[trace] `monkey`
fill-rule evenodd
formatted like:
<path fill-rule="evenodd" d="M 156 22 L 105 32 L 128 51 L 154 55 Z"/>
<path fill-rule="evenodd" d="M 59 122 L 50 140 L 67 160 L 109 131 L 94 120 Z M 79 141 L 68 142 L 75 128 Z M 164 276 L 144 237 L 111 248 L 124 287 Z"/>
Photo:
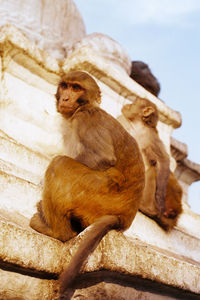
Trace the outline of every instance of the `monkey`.
<path fill-rule="evenodd" d="M 122 111 L 123 115 L 129 120 L 131 121 L 131 126 L 133 135 L 138 143 L 142 154 L 145 165 L 145 186 L 143 199 L 140 204 L 139 210 L 156 221 L 161 227 L 167 231 L 171 230 L 176 224 L 179 216 L 182 211 L 182 189 L 175 176 L 170 170 L 170 161 L 169 156 L 166 151 L 163 142 L 160 140 L 156 126 L 158 121 L 158 111 L 156 105 L 144 98 L 138 98 L 131 104 L 123 106 Z"/>
<path fill-rule="evenodd" d="M 64 297 L 90 253 L 95 249 L 100 241 L 107 232 L 112 229 L 123 231 L 129 228 L 137 212 L 143 195 L 145 176 L 143 159 L 136 140 L 128 133 L 118 121 L 98 106 L 101 100 L 100 90 L 96 82 L 88 73 L 81 71 L 71 71 L 63 76 L 59 82 L 56 94 L 56 101 L 57 111 L 62 115 L 64 122 L 70 126 L 70 134 L 67 142 L 70 146 L 71 156 L 65 155 L 56 156 L 50 163 L 45 173 L 42 199 L 37 206 L 37 211 L 33 216 L 30 222 L 30 226 L 37 231 L 64 242 L 76 236 L 82 231 L 87 228 L 86 232 L 78 250 L 67 268 L 60 276 L 60 299 L 64 299 Z"/>
<path fill-rule="evenodd" d="M 130 77 L 145 88 L 147 90 L 157 97 L 159 95 L 160 91 L 160 84 L 157 79 L 152 73 L 148 65 L 145 63 L 141 61 L 132 61 L 132 64 Z"/>

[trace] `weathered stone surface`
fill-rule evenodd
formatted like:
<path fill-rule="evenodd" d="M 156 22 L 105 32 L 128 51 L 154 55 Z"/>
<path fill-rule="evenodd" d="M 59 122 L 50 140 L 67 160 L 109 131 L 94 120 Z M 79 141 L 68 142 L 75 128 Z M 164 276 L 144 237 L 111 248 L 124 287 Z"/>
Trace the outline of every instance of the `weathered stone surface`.
<path fill-rule="evenodd" d="M 60 117 L 56 112 L 54 95 L 56 90 L 56 84 L 59 76 L 55 73 L 60 71 L 57 64 L 50 64 L 53 59 L 45 60 L 46 56 L 37 55 L 37 51 L 31 48 L 30 42 L 25 38 L 13 27 L 8 27 L 7 32 L 4 27 L 0 33 L 3 38 L 0 47 L 5 56 L 2 57 L 3 74 L 4 74 L 1 87 L 0 116 L 0 128 L 6 135 L 19 143 L 28 147 L 34 151 L 39 152 L 47 156 L 53 156 L 63 151 L 62 146 L 62 136 L 59 132 Z M 11 55 L 10 51 L 14 51 L 16 56 Z M 29 68 L 25 67 L 28 59 Z M 10 58 L 8 59 L 9 55 L 5 53 L 10 53 Z M 43 63 L 41 68 L 41 59 Z M 39 54 L 43 54 L 41 50 Z M 58 145 L 61 145 L 61 150 Z"/>
<path fill-rule="evenodd" d="M 180 216 L 179 225 L 169 232 L 164 231 L 157 223 L 141 213 L 142 212 L 138 212 L 131 226 L 124 234 L 130 237 L 135 236 L 144 242 L 160 248 L 170 251 L 179 255 L 184 256 L 196 261 L 200 261 L 200 255 L 199 251 L 200 245 L 199 235 L 196 229 L 196 232 L 192 231 L 193 226 L 195 221 L 195 215 L 196 217 L 196 225 L 198 229 L 200 217 L 195 214 L 190 216 L 185 209 L 183 214 Z M 190 227 L 188 224 L 188 220 L 191 218 L 192 225 Z"/>
<path fill-rule="evenodd" d="M 1 60 L 2 58 L 1 64 L 2 72 L 10 66 L 14 73 L 15 72 L 14 67 L 15 62 L 16 62 L 27 68 L 29 70 L 36 74 L 40 74 L 42 78 L 48 77 L 48 81 L 52 81 L 55 80 L 55 73 L 58 73 L 60 69 L 58 61 L 46 52 L 39 49 L 36 45 L 32 43 L 27 39 L 23 33 L 18 30 L 15 26 L 11 25 L 5 25 L 0 28 L 0 40 Z M 25 80 L 29 82 L 28 78 L 21 71 L 20 75 L 24 77 Z M 44 88 L 46 85 L 44 83 Z"/>
<path fill-rule="evenodd" d="M 7 213 L 1 212 L 1 217 L 0 221 L 1 233 L 0 232 L 1 238 L 1 247 L 0 260 L 6 265 L 11 267 L 15 265 L 19 267 L 19 270 L 23 268 L 25 273 L 30 274 L 34 274 L 34 272 L 40 274 L 48 274 L 56 273 L 60 272 L 62 265 L 62 256 L 68 255 L 66 250 L 64 253 L 64 244 L 57 240 L 53 239 L 41 234 L 37 233 L 29 227 L 29 219 L 24 217 L 19 214 L 11 213 L 9 217 Z"/>
<path fill-rule="evenodd" d="M 147 292 L 143 290 L 143 291 L 138 290 L 133 287 L 129 286 L 124 286 L 123 284 L 108 282 L 102 282 L 100 283 L 96 283 L 96 284 L 85 289 L 79 289 L 75 291 L 71 299 L 86 300 L 86 299 L 95 300 L 109 299 L 116 300 L 158 300 L 171 299 L 173 298 L 167 296 L 157 295 L 154 293 Z"/>
<path fill-rule="evenodd" d="M 41 198 L 42 187 L 34 184 L 18 177 L 5 173 L 0 171 L 0 208 L 6 209 L 10 212 L 16 211 L 25 216 L 30 218 L 36 210 L 35 205 Z"/>
<path fill-rule="evenodd" d="M 106 62 L 110 65 L 114 64 L 115 68 L 118 68 L 120 72 L 122 72 L 126 71 L 129 75 L 131 71 L 131 60 L 126 51 L 121 45 L 110 37 L 104 34 L 100 33 L 93 33 L 86 36 L 76 43 L 74 44 L 72 48 L 68 54 L 68 56 L 73 53 L 74 56 L 80 48 L 85 48 L 94 50 L 97 55 L 101 56 L 104 60 Z"/>
<path fill-rule="evenodd" d="M 57 294 L 58 286 L 56 280 L 48 280 L 37 278 L 32 277 L 14 272 L 2 270 L 0 270 L 0 276 L 1 280 L 0 285 L 0 300 L 40 300 L 38 299 L 47 300 L 52 300 L 57 299 Z"/>
<path fill-rule="evenodd" d="M 85 272 L 99 271 L 103 269 L 122 274 L 128 278 L 132 276 L 137 276 L 151 280 L 162 284 L 166 284 L 174 287 L 197 293 L 200 293 L 200 284 L 199 280 L 200 272 L 200 264 L 193 261 L 174 254 L 171 252 L 154 247 L 142 242 L 138 239 L 125 237 L 124 235 L 115 231 L 112 231 L 104 237 L 102 241 L 89 259 L 83 270 Z M 53 275 L 58 275 L 61 271 L 64 265 L 68 264 L 70 260 L 77 248 L 84 233 L 83 233 L 76 238 L 64 244 L 58 241 L 33 231 L 27 227 L 22 227 L 6 220 L 2 216 L 0 224 L 1 228 L 0 232 L 2 241 L 0 258 L 5 268 L 22 272 L 28 275 L 32 274 L 33 277 L 47 275 L 49 279 L 53 279 Z M 0 293 L 3 294 L 3 289 Z"/>
<path fill-rule="evenodd" d="M 1 136 L 1 131 L 0 134 L 0 171 L 8 174 L 13 175 L 33 183 L 35 184 L 39 184 L 43 178 L 44 174 L 44 170 L 45 170 L 49 162 L 47 158 L 39 153 L 35 153 L 30 149 L 20 144 L 13 140 L 6 137 Z"/>
<path fill-rule="evenodd" d="M 45 50 L 57 58 L 62 59 L 65 55 L 67 50 L 70 49 L 73 43 L 81 39 L 85 34 L 85 27 L 81 16 L 77 8 L 72 0 L 21 0 L 15 1 L 11 0 L 3 1 L 5 0 L 0 0 L 0 25 L 9 24 L 13 24 L 24 32 L 28 38 L 36 44 L 40 48 Z"/>
<path fill-rule="evenodd" d="M 187 145 L 178 141 L 173 138 L 171 138 L 171 152 L 172 156 L 176 159 L 177 165 L 176 164 L 175 174 L 181 185 L 183 189 L 183 195 L 182 200 L 187 208 L 187 211 L 189 206 L 188 201 L 188 190 L 190 186 L 193 182 L 198 181 L 200 180 L 200 164 L 195 163 L 187 159 L 188 152 Z"/>
<path fill-rule="evenodd" d="M 191 210 L 187 204 L 183 203 L 183 212 L 180 217 L 177 225 L 180 229 L 180 230 L 200 239 L 200 230 L 199 232 L 200 224 L 200 215 L 193 212 Z"/>
<path fill-rule="evenodd" d="M 176 176 L 178 179 L 183 188 L 183 192 L 184 192 L 183 196 L 183 200 L 187 205 L 188 203 L 188 190 L 192 183 L 200 180 L 200 164 L 195 163 L 186 158 L 184 158 L 184 159 L 177 162 L 177 167 L 175 172 Z"/>
<path fill-rule="evenodd" d="M 89 274 L 84 279 L 84 283 L 79 284 L 76 285 L 76 290 L 72 290 L 71 292 L 68 292 L 69 299 L 75 299 L 84 300 L 82 299 L 99 300 L 105 299 L 114 300 L 170 300 L 168 299 L 194 300 L 199 298 L 199 295 L 194 294 L 170 287 L 165 286 L 161 284 L 157 284 L 148 280 L 135 277 L 131 278 L 126 276 L 120 276 L 115 273 L 111 273 L 107 274 L 103 270 L 102 272 Z M 102 283 L 102 276 L 104 279 Z M 80 288 L 84 286 L 84 288 Z"/>
<path fill-rule="evenodd" d="M 186 144 L 179 141 L 172 137 L 170 139 L 170 148 L 172 156 L 177 160 L 175 161 L 179 161 L 182 160 L 188 156 L 188 148 Z"/>

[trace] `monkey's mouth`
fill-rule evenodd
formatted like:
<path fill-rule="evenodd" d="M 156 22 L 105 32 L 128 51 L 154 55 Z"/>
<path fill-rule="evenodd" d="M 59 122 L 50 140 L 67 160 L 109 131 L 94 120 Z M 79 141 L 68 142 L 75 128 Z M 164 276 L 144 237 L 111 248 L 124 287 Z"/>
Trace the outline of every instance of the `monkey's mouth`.
<path fill-rule="evenodd" d="M 61 105 L 61 107 L 60 105 L 58 109 L 60 113 L 61 112 L 69 112 L 75 109 L 74 108 L 74 107 L 67 106 L 63 105 Z"/>

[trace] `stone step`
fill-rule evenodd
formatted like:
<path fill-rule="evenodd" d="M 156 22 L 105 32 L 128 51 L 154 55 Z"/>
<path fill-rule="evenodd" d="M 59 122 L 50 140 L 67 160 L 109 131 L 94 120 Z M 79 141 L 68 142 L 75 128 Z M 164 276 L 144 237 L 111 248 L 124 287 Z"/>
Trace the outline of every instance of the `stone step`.
<path fill-rule="evenodd" d="M 0 171 L 0 207 L 10 212 L 16 211 L 25 216 L 30 218 L 36 210 L 35 204 L 41 199 L 42 186 L 34 184 L 16 176 Z"/>
<path fill-rule="evenodd" d="M 2 132 L 0 132 L 0 170 L 21 178 L 32 182 L 36 184 L 40 182 L 43 177 L 44 173 L 49 162 L 49 159 L 39 153 L 35 152 L 19 143 L 8 137 Z"/>
<path fill-rule="evenodd" d="M 82 272 L 101 272 L 102 269 L 106 271 L 114 272 L 115 277 L 121 274 L 130 282 L 134 285 L 136 277 L 148 279 L 153 283 L 160 283 L 160 291 L 164 285 L 173 286 L 179 295 L 189 292 L 194 293 L 200 293 L 200 284 L 199 280 L 200 274 L 200 264 L 182 256 L 177 255 L 171 252 L 147 244 L 136 238 L 131 238 L 125 237 L 121 232 L 111 231 L 105 236 L 84 267 Z M 65 243 L 59 241 L 38 233 L 25 225 L 23 216 L 21 223 L 18 215 L 18 224 L 14 223 L 11 215 L 4 216 L 0 215 L 0 239 L 2 242 L 0 249 L 0 265 L 3 264 L 5 272 L 3 281 L 12 279 L 13 286 L 9 286 L 9 291 L 13 290 L 16 294 L 22 287 L 19 273 L 23 274 L 27 277 L 22 278 L 25 285 L 23 288 L 27 293 L 27 299 L 29 299 L 31 293 L 27 291 L 28 281 L 28 276 L 32 277 L 31 282 L 41 289 L 41 296 L 47 287 L 46 293 L 52 292 L 52 285 L 59 287 L 57 282 L 51 282 L 55 277 L 59 275 L 65 265 L 69 263 L 85 233 L 81 233 L 78 237 Z M 0 297 L 8 290 L 6 284 L 0 286 Z M 45 278 L 49 278 L 49 287 L 44 280 L 37 281 L 36 278 Z M 144 287 L 148 288 L 148 282 L 144 281 Z M 12 272 L 12 271 L 16 271 L 16 281 Z M 53 298 L 42 298 L 43 299 L 55 299 Z M 188 296 L 188 299 L 195 299 Z M 31 299 L 38 299 L 36 297 Z"/>
<path fill-rule="evenodd" d="M 4 160 L 0 159 L 0 171 L 9 175 L 13 175 L 17 177 L 25 180 L 29 182 L 33 183 L 37 185 L 38 183 L 39 185 L 42 180 L 42 176 L 37 175 L 22 168 L 15 165 L 14 164 Z"/>

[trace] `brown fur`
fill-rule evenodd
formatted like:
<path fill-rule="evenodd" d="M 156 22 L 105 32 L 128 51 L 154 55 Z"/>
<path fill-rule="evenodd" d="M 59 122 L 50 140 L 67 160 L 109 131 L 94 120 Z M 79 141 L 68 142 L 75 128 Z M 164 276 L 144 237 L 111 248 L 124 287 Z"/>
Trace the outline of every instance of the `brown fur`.
<path fill-rule="evenodd" d="M 160 85 L 158 81 L 154 75 L 152 73 L 148 65 L 141 61 L 132 61 L 132 67 L 130 77 L 135 80 L 135 81 L 141 85 L 147 90 L 153 94 L 153 95 L 158 96 L 160 91 Z"/>
<path fill-rule="evenodd" d="M 158 119 L 158 112 L 156 106 L 147 99 L 141 99 L 137 98 L 133 104 L 125 105 L 122 110 L 125 117 L 131 121 L 135 132 L 133 134 L 138 143 L 142 153 L 145 165 L 145 187 L 143 200 L 140 205 L 140 210 L 145 214 L 157 221 L 164 229 L 168 230 L 174 227 L 182 210 L 181 200 L 182 196 L 182 189 L 174 175 L 170 170 L 169 166 L 170 162 L 169 157 L 162 142 L 159 137 L 156 127 Z"/>
<path fill-rule="evenodd" d="M 113 228 L 121 230 L 127 229 L 131 224 L 135 216 L 142 198 L 144 185 L 144 167 L 142 157 L 135 139 L 128 134 L 114 118 L 95 105 L 95 101 L 99 101 L 100 91 L 94 79 L 86 73 L 79 71 L 67 74 L 60 82 L 56 96 L 58 111 L 63 114 L 66 121 L 70 123 L 72 132 L 76 138 L 76 145 L 79 145 L 79 151 L 74 158 L 66 156 L 58 156 L 53 159 L 46 172 L 45 177 L 43 195 L 39 210 L 31 219 L 31 227 L 40 232 L 65 242 L 70 239 L 90 225 L 93 224 L 84 238 L 80 248 L 67 269 L 61 277 L 61 295 L 63 295 L 79 271 L 83 263 L 107 231 Z M 74 82 L 80 86 L 73 86 Z"/>

